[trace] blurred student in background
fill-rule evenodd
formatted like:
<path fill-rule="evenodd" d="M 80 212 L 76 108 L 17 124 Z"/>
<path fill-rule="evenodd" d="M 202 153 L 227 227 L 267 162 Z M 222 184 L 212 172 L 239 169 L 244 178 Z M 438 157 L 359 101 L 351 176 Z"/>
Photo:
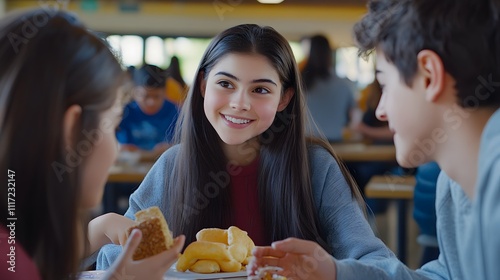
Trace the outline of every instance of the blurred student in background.
<path fill-rule="evenodd" d="M 394 133 L 389 128 L 387 121 L 382 121 L 377 119 L 375 114 L 376 108 L 381 98 L 382 92 L 380 85 L 376 79 L 363 90 L 361 95 L 365 97 L 363 104 L 359 104 L 359 107 L 364 109 L 362 120 L 353 126 L 354 131 L 360 133 L 362 136 L 364 141 L 373 144 L 393 144 L 393 137 Z"/>
<path fill-rule="evenodd" d="M 188 86 L 183 79 L 179 60 L 177 56 L 172 56 L 169 67 L 165 70 L 165 74 L 167 78 L 166 83 L 166 98 L 173 103 L 180 107 L 184 101 L 186 97 L 188 90 Z"/>
<path fill-rule="evenodd" d="M 165 90 L 166 78 L 162 69 L 153 65 L 145 65 L 139 69 L 131 71 L 135 87 L 132 91 L 133 101 L 126 105 L 123 114 L 123 118 L 116 132 L 116 136 L 123 150 L 132 151 L 142 150 L 152 152 L 159 155 L 169 147 L 172 139 L 178 114 L 178 110 L 177 106 L 165 99 Z"/>
<path fill-rule="evenodd" d="M 100 203 L 108 171 L 116 157 L 117 144 L 114 132 L 122 111 L 120 90 L 127 80 L 117 60 L 100 38 L 91 33 L 71 14 L 45 8 L 9 14 L 1 19 L 0 24 L 0 163 L 3 182 L 7 182 L 0 192 L 0 279 L 36 279 L 55 280 L 76 278 L 80 261 L 87 253 L 85 226 L 89 210 L 95 207 Z M 182 236 L 173 248 L 161 254 L 140 262 L 132 261 L 132 255 L 141 240 L 141 231 L 133 231 L 125 244 L 123 253 L 111 267 L 104 279 L 113 279 L 118 274 L 132 278 L 161 279 L 164 273 L 175 260 L 184 243 Z M 37 29 L 26 39 L 26 23 L 37 22 Z"/>
<path fill-rule="evenodd" d="M 339 78 L 335 73 L 334 62 L 330 45 L 328 39 L 322 35 L 315 35 L 310 38 L 309 56 L 302 72 L 302 76 L 304 81 L 307 105 L 314 121 L 317 127 L 310 123 L 316 135 L 324 135 L 331 142 L 339 142 L 343 140 L 343 130 L 347 126 L 356 107 L 355 98 L 355 87 L 348 80 Z"/>

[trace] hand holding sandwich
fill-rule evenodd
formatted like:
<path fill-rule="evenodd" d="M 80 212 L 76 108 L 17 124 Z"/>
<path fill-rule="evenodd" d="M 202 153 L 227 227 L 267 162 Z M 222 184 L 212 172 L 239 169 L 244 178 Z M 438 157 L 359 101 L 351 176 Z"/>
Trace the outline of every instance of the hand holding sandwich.
<path fill-rule="evenodd" d="M 119 257 L 109 269 L 103 279 L 109 280 L 128 279 L 149 279 L 153 280 L 158 279 L 163 279 L 163 277 L 166 272 L 177 259 L 184 245 L 185 237 L 182 235 L 174 239 L 173 245 L 168 250 L 148 258 L 136 261 L 133 260 L 133 256 L 142 239 L 142 235 L 140 230 L 134 228 L 129 237 L 122 253 Z"/>
<path fill-rule="evenodd" d="M 108 280 L 119 279 L 163 279 L 163 276 L 179 256 L 186 238 L 182 235 L 174 239 L 166 221 L 162 213 L 158 207 L 152 207 L 147 209 L 137 212 L 135 221 L 114 213 L 109 213 L 96 218 L 89 223 L 89 237 L 90 245 L 92 250 L 97 250 L 102 246 L 109 243 L 119 244 L 123 246 L 123 250 L 121 254 L 107 272 L 104 278 Z"/>

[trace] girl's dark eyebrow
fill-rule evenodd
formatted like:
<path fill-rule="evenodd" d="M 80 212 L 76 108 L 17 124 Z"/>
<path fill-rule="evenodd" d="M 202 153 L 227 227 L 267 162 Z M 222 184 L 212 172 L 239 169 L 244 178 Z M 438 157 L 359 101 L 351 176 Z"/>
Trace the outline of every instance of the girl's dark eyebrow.
<path fill-rule="evenodd" d="M 273 81 L 269 79 L 256 79 L 258 80 L 253 80 L 252 83 L 270 83 L 275 85 L 276 86 L 278 85 Z"/>
<path fill-rule="evenodd" d="M 215 73 L 215 76 L 219 75 L 223 75 L 233 79 L 237 81 L 240 81 L 240 79 L 233 75 L 229 73 L 222 71 Z M 270 83 L 276 86 L 278 85 L 273 81 L 269 79 L 255 79 L 257 80 L 252 80 L 252 83 Z"/>

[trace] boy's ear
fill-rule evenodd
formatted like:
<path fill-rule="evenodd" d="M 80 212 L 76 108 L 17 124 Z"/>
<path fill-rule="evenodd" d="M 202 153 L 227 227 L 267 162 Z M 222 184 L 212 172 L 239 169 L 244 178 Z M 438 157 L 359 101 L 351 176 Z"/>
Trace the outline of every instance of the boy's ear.
<path fill-rule="evenodd" d="M 433 51 L 429 50 L 423 50 L 418 53 L 417 58 L 418 68 L 421 73 L 425 83 L 425 97 L 427 101 L 433 102 L 437 100 L 443 93 L 445 86 L 445 80 L 446 72 L 442 61 L 438 54 Z"/>
<path fill-rule="evenodd" d="M 63 139 L 64 147 L 73 146 L 76 144 L 75 134 L 75 129 L 80 120 L 81 116 L 82 110 L 81 106 L 74 104 L 69 107 L 66 111 L 64 115 L 63 126 Z"/>
<path fill-rule="evenodd" d="M 200 87 L 200 91 L 203 98 L 205 97 L 206 83 L 206 79 L 204 78 L 204 74 L 205 75 L 203 71 L 200 71 L 198 78 L 199 83 Z"/>
<path fill-rule="evenodd" d="M 277 110 L 279 112 L 283 111 L 288 105 L 291 99 L 295 93 L 294 89 L 290 87 L 291 88 L 286 89 L 283 95 L 282 96 L 279 104 Z"/>

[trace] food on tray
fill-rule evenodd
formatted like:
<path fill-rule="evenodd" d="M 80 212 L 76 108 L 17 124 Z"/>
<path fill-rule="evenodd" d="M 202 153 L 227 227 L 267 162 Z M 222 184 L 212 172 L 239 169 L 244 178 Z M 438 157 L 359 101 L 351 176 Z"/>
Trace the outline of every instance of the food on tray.
<path fill-rule="evenodd" d="M 220 267 L 218 263 L 216 261 L 212 260 L 199 260 L 189 267 L 190 271 L 198 273 L 216 273 L 220 272 Z"/>
<path fill-rule="evenodd" d="M 246 260 L 248 252 L 246 247 L 244 245 L 238 244 L 233 244 L 228 246 L 228 250 L 232 257 L 237 261 L 241 263 L 242 263 Z"/>
<path fill-rule="evenodd" d="M 278 272 L 283 270 L 282 268 L 273 266 L 265 266 L 267 267 L 262 267 L 257 270 L 256 275 L 247 277 L 250 280 L 284 280 L 288 279 L 286 277 L 275 274 L 272 272 Z"/>
<path fill-rule="evenodd" d="M 231 272 L 236 272 L 241 270 L 248 263 L 251 256 L 251 251 L 255 246 L 253 242 L 246 232 L 234 226 L 230 226 L 227 230 L 215 228 L 211 228 L 200 230 L 196 235 L 197 240 L 188 246 L 177 262 L 176 269 L 183 272 L 189 270 L 193 272 L 202 273 Z"/>
<path fill-rule="evenodd" d="M 168 227 L 168 225 L 160 209 L 157 206 L 139 211 L 135 214 L 136 220 L 136 225 L 128 229 L 128 235 L 136 228 L 142 231 L 142 239 L 133 256 L 133 260 L 140 260 L 160 253 L 170 248 L 173 244 L 173 239 L 172 234 Z"/>
<path fill-rule="evenodd" d="M 228 244 L 228 234 L 227 230 L 223 229 L 215 228 L 207 228 L 199 231 L 196 235 L 197 242 L 198 241 L 207 241 Z"/>
<path fill-rule="evenodd" d="M 186 271 L 199 260 L 229 261 L 233 259 L 228 250 L 226 245 L 222 243 L 215 242 L 201 241 L 196 241 L 187 246 L 183 254 L 179 259 L 175 268 L 179 271 Z M 200 271 L 200 268 L 196 269 Z"/>
<path fill-rule="evenodd" d="M 228 228 L 228 244 L 229 246 L 234 245 L 241 245 L 245 247 L 247 251 L 246 257 L 250 257 L 253 249 L 255 247 L 254 243 L 249 237 L 247 233 L 248 232 L 243 231 L 237 227 L 233 226 Z M 250 260 L 247 258 L 245 258 L 245 260 Z M 244 263 L 247 264 L 248 262 Z"/>

